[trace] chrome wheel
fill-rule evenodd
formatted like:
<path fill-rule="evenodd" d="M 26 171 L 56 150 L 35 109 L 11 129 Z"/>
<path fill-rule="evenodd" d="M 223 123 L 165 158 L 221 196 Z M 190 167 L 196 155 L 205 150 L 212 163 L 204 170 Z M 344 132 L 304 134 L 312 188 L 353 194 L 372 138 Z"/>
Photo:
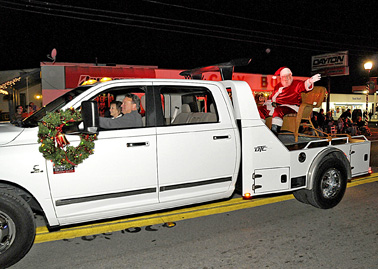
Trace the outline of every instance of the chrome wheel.
<path fill-rule="evenodd" d="M 302 190 L 302 196 L 309 204 L 322 209 L 329 209 L 334 207 L 339 204 L 343 197 L 346 189 L 348 176 L 350 176 L 350 164 L 344 153 L 338 150 L 329 149 L 333 151 L 324 156 L 319 155 L 321 159 L 315 159 L 317 167 L 312 175 L 312 188 Z"/>
<path fill-rule="evenodd" d="M 16 234 L 16 227 L 14 222 L 8 215 L 3 212 L 0 212 L 0 254 L 1 254 L 8 250 L 8 249 L 12 244 L 14 241 Z"/>
<path fill-rule="evenodd" d="M 328 170 L 324 174 L 321 180 L 321 186 L 320 184 L 321 192 L 324 198 L 329 199 L 334 198 L 340 191 L 341 190 L 342 178 L 340 171 L 334 168 L 332 168 Z"/>

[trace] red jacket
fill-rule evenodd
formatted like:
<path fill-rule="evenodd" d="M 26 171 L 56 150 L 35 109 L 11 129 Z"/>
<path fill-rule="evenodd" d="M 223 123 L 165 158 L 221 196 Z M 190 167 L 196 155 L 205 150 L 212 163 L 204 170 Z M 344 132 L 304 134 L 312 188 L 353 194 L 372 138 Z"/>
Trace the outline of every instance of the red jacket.
<path fill-rule="evenodd" d="M 297 80 L 293 80 L 292 84 L 291 85 L 287 87 L 283 87 L 282 83 L 281 82 L 276 85 L 273 91 L 273 92 L 269 98 L 270 99 L 274 102 L 279 103 L 277 104 L 298 105 L 298 107 L 301 103 L 301 93 L 303 92 L 312 90 L 313 85 L 311 85 L 312 87 L 311 88 L 307 88 L 304 81 Z"/>

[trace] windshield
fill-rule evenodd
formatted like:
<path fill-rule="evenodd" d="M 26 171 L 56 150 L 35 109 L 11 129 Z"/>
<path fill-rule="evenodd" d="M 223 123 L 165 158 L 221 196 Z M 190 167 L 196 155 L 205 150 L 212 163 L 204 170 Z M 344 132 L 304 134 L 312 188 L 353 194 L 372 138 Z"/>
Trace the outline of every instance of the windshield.
<path fill-rule="evenodd" d="M 63 107 L 72 100 L 82 93 L 94 85 L 89 85 L 91 86 L 83 86 L 73 89 L 70 91 L 59 97 L 40 109 L 30 116 L 26 118 L 22 121 L 22 127 L 36 127 L 38 126 L 38 122 L 45 116 L 47 112 L 52 112 L 57 111 Z"/>

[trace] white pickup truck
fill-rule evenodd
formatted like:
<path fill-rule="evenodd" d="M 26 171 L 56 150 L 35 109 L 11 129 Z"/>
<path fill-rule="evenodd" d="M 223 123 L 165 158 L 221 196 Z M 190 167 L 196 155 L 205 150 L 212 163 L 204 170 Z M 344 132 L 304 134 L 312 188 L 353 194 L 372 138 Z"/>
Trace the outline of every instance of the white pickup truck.
<path fill-rule="evenodd" d="M 369 173 L 370 143 L 364 136 L 328 139 L 314 138 L 296 142 L 284 142 L 273 134 L 260 118 L 251 89 L 245 81 L 221 81 L 150 79 L 125 79 L 79 87 L 58 98 L 23 121 L 23 127 L 17 127 L 7 123 L 0 126 L 0 268 L 10 266 L 22 258 L 31 248 L 35 235 L 34 213 L 43 214 L 47 227 L 52 230 L 63 226 L 188 205 L 214 200 L 228 198 L 237 190 L 245 198 L 274 193 L 292 192 L 299 201 L 324 209 L 335 207 L 343 197 L 349 178 Z M 102 99 L 101 109 L 108 109 L 107 99 L 122 100 L 126 93 L 134 93 L 141 97 L 143 110 L 143 127 L 105 130 L 95 126 L 85 126 L 85 130 L 91 129 L 98 134 L 93 154 L 74 168 L 66 169 L 45 159 L 39 150 L 38 123 L 47 113 L 72 108 L 79 111 L 83 102 Z M 84 121 L 97 123 L 98 110 L 83 113 Z M 66 137 L 72 146 L 80 142 L 79 135 L 66 133 Z M 228 91 L 233 92 L 231 101 Z"/>

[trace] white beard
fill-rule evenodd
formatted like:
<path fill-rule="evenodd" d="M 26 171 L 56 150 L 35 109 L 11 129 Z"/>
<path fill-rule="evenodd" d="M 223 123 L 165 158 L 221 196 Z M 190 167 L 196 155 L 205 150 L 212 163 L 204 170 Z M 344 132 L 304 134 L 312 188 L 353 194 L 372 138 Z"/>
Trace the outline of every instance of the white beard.
<path fill-rule="evenodd" d="M 287 87 L 291 85 L 293 81 L 293 79 L 291 79 L 288 81 L 283 82 L 285 81 L 281 81 L 281 84 L 284 86 L 282 87 Z"/>

